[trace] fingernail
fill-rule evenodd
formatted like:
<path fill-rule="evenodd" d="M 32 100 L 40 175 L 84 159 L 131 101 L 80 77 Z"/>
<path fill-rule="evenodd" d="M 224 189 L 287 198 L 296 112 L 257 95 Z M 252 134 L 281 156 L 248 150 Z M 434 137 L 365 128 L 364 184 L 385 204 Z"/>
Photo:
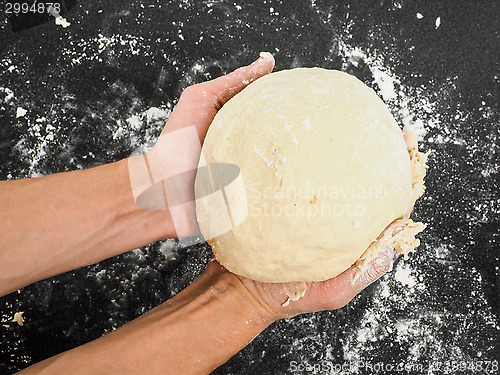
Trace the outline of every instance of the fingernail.
<path fill-rule="evenodd" d="M 259 56 L 262 58 L 274 60 L 274 56 L 269 52 L 260 52 Z"/>
<path fill-rule="evenodd" d="M 270 52 L 260 52 L 259 57 L 254 63 L 259 63 L 262 61 L 267 60 L 271 60 L 274 62 L 275 60 L 273 56 Z"/>

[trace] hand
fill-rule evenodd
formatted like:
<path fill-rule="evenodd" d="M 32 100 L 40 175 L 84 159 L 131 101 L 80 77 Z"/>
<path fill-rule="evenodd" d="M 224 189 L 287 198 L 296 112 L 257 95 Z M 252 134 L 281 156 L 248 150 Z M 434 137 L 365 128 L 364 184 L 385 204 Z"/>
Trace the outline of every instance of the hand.
<path fill-rule="evenodd" d="M 395 251 L 391 248 L 385 248 L 372 260 L 354 283 L 352 282 L 358 267 L 354 265 L 336 277 L 325 281 L 301 283 L 267 283 L 255 281 L 241 276 L 237 276 L 267 313 L 268 317 L 273 320 L 292 317 L 299 314 L 325 310 L 333 310 L 343 307 L 365 288 L 382 276 L 391 268 Z M 289 300 L 289 296 L 295 293 L 300 294 L 305 289 L 305 294 L 296 301 Z M 216 261 L 211 261 L 221 267 Z"/>
<path fill-rule="evenodd" d="M 189 134 L 180 135 L 178 139 L 170 143 L 162 143 L 161 139 L 147 156 L 149 163 L 157 169 L 163 169 L 182 164 L 182 170 L 190 172 L 182 174 L 182 179 L 177 178 L 164 187 L 167 200 L 173 196 L 187 203 L 173 207 L 166 202 L 171 214 L 178 219 L 175 227 L 177 237 L 184 237 L 199 233 L 196 223 L 193 186 L 200 154 L 200 149 L 209 127 L 218 110 L 230 99 L 250 83 L 273 70 L 274 59 L 262 56 L 250 66 L 240 68 L 232 73 L 214 80 L 188 87 L 182 94 L 180 99 L 159 138 L 191 128 L 196 131 L 197 142 L 184 142 Z M 395 251 L 389 247 L 371 261 L 366 269 L 356 281 L 352 284 L 357 268 L 356 264 L 337 277 L 321 282 L 273 284 L 254 281 L 240 276 L 234 275 L 256 299 L 272 319 L 290 317 L 301 313 L 340 308 L 346 304 L 363 289 L 384 274 L 390 268 Z M 207 273 L 220 272 L 219 268 L 228 273 L 215 260 L 208 265 Z M 302 291 L 306 287 L 305 295 L 296 301 L 291 301 L 286 305 L 289 296 Z M 168 171 L 163 174 L 170 176 L 179 174 L 173 171 Z"/>
<path fill-rule="evenodd" d="M 169 210 L 170 222 L 165 227 L 174 228 L 176 233 L 168 233 L 165 237 L 176 237 L 180 238 L 198 235 L 199 231 L 196 219 L 194 191 L 194 183 L 201 152 L 201 146 L 211 123 L 218 111 L 226 102 L 252 82 L 273 70 L 274 60 L 271 54 L 263 54 L 253 64 L 238 69 L 231 73 L 213 80 L 188 87 L 182 94 L 178 102 L 153 149 L 148 154 L 129 158 L 129 173 L 133 192 L 136 203 L 139 207 L 151 210 Z"/>
<path fill-rule="evenodd" d="M 180 99 L 161 134 L 160 139 L 155 146 L 147 155 L 150 168 L 162 171 L 163 176 L 180 176 L 179 169 L 183 172 L 182 178 L 164 179 L 162 199 L 165 195 L 170 215 L 176 217 L 175 229 L 177 237 L 185 237 L 200 233 L 196 221 L 193 187 L 202 144 L 211 123 L 220 108 L 230 99 L 250 83 L 273 70 L 274 60 L 266 56 L 260 58 L 249 66 L 240 68 L 229 74 L 214 80 L 188 87 L 182 94 Z M 240 276 L 234 275 L 256 299 L 273 320 L 308 312 L 341 308 L 363 289 L 381 276 L 390 268 L 395 251 L 391 248 L 386 248 L 372 261 L 353 284 L 354 275 L 359 270 L 356 264 L 337 277 L 321 282 L 297 283 L 282 283 L 278 284 L 257 282 Z M 288 301 L 289 297 L 304 290 L 305 286 L 305 295 L 296 301 Z M 207 274 L 218 267 L 229 273 L 213 260 L 207 270 Z M 180 135 L 171 142 L 162 142 L 162 138 L 174 135 L 176 132 Z M 186 203 L 179 205 L 171 205 L 172 197 Z M 194 134 L 197 139 L 185 141 Z M 190 128 L 194 133 L 181 133 Z"/>

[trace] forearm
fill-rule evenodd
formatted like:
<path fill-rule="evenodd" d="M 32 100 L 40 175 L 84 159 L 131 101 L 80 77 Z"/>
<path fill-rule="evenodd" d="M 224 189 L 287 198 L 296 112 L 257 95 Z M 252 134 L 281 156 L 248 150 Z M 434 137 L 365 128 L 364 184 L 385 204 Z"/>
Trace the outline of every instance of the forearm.
<path fill-rule="evenodd" d="M 129 183 L 127 159 L 118 162 L 91 169 L 56 174 L 39 178 L 0 182 L 0 296 L 39 280 L 105 259 L 165 237 L 174 236 L 170 223 L 168 211 L 147 211 L 139 209 L 135 204 Z"/>
<path fill-rule="evenodd" d="M 217 264 L 212 264 L 199 279 L 172 299 L 121 328 L 95 341 L 42 362 L 26 370 L 22 374 L 58 374 L 62 373 L 91 374 L 207 374 L 224 362 L 241 349 L 272 322 L 269 314 L 248 291 L 238 278 L 224 270 Z"/>

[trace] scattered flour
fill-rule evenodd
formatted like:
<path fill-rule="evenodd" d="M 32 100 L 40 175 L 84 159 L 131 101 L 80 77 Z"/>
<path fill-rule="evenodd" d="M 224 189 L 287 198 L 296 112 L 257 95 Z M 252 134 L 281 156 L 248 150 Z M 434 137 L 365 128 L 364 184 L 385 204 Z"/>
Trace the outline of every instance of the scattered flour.
<path fill-rule="evenodd" d="M 70 26 L 71 25 L 66 19 L 61 16 L 57 16 L 59 17 L 55 17 L 55 23 L 56 25 L 60 25 L 61 27 L 66 28 Z"/>
<path fill-rule="evenodd" d="M 410 287 L 414 287 L 417 283 L 417 282 L 411 275 L 411 270 L 409 267 L 404 265 L 400 263 L 397 268 L 394 276 L 396 280 L 402 284 L 404 286 Z"/>
<path fill-rule="evenodd" d="M 22 176 L 15 176 L 16 178 L 25 177 L 38 177 L 45 173 L 40 166 L 45 161 L 55 157 L 50 153 L 53 147 L 61 144 L 65 139 L 61 134 L 66 125 L 61 124 L 60 114 L 49 112 L 46 116 L 34 117 L 23 115 L 22 120 L 26 122 L 27 128 L 25 133 L 14 146 L 14 150 L 18 153 L 22 159 L 29 162 L 27 169 Z M 130 144 L 131 149 L 153 144 L 169 117 L 171 112 L 171 103 L 161 107 L 152 107 L 123 119 L 119 118 L 115 121 L 111 121 L 107 126 L 113 126 L 109 129 L 113 140 Z M 104 111 L 100 115 L 104 121 L 109 120 L 112 115 Z M 83 159 L 96 157 L 93 153 L 89 151 L 88 155 L 82 155 Z M 76 166 L 81 168 L 84 166 Z"/>
<path fill-rule="evenodd" d="M 435 21 L 435 27 L 436 29 L 440 27 L 441 23 L 441 18 L 439 17 L 437 17 Z"/>
<path fill-rule="evenodd" d="M 352 47 L 342 40 L 338 40 L 338 49 L 344 61 L 343 70 L 348 70 L 349 66 L 357 67 L 362 60 L 369 68 L 374 78 L 374 82 L 378 93 L 384 101 L 391 109 L 396 119 L 405 127 L 414 132 L 420 142 L 427 136 L 427 127 L 432 128 L 438 128 L 440 124 L 439 117 L 434 111 L 436 104 L 426 93 L 423 88 L 406 87 L 402 85 L 401 81 L 384 62 L 384 57 L 379 51 L 366 51 L 358 47 Z"/>
<path fill-rule="evenodd" d="M 396 275 L 390 274 L 383 277 L 377 287 L 371 302 L 364 312 L 359 324 L 359 329 L 352 328 L 343 341 L 344 359 L 345 363 L 356 364 L 376 363 L 380 358 L 378 352 L 390 342 L 391 351 L 398 354 L 390 364 L 405 364 L 413 367 L 410 373 L 427 374 L 442 374 L 443 372 L 433 368 L 433 364 L 448 361 L 462 361 L 473 362 L 477 353 L 461 344 L 464 338 L 470 336 L 470 340 L 474 341 L 474 334 L 467 329 L 472 323 L 485 325 L 489 325 L 492 333 L 500 330 L 493 313 L 481 293 L 480 280 L 475 281 L 472 290 L 477 301 L 475 308 L 466 312 L 438 310 L 443 308 L 442 303 L 437 303 L 432 294 L 436 292 L 420 286 L 423 271 L 411 270 L 409 266 L 400 264 L 396 265 Z M 400 315 L 405 317 L 395 321 L 390 319 L 391 310 L 403 311 Z M 354 366 L 350 374 L 366 374 L 366 368 Z M 448 329 L 452 328 L 454 337 L 450 338 L 440 327 L 446 323 Z M 495 340 L 493 333 L 491 339 L 486 339 L 493 347 Z M 485 359 L 494 360 L 490 353 Z M 473 268 L 471 272 L 478 274 Z M 432 361 L 427 363 L 430 356 Z"/>
<path fill-rule="evenodd" d="M 83 62 L 88 61 L 95 61 L 102 62 L 108 60 L 118 53 L 122 53 L 130 56 L 137 55 L 142 55 L 147 56 L 149 51 L 149 46 L 141 36 L 115 34 L 108 36 L 99 33 L 96 37 L 90 39 L 70 40 L 71 48 L 64 49 L 62 52 L 63 57 L 69 58 L 72 65 L 79 65 Z"/>
<path fill-rule="evenodd" d="M 21 107 L 18 107 L 16 113 L 16 118 L 23 117 L 27 114 L 27 110 Z"/>
<path fill-rule="evenodd" d="M 3 102 L 5 103 L 9 103 L 14 97 L 14 93 L 11 89 L 4 87 L 0 87 L 0 93 L 3 93 L 4 95 Z"/>

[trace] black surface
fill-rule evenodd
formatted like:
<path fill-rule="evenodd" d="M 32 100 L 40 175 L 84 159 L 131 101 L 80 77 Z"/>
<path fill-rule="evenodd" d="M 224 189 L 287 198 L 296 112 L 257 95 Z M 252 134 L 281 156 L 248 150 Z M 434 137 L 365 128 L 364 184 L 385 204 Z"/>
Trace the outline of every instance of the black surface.
<path fill-rule="evenodd" d="M 359 77 L 383 96 L 398 120 L 418 129 L 422 120 L 422 149 L 432 149 L 426 195 L 417 204 L 413 216 L 428 223 L 420 249 L 405 264 L 398 260 L 395 270 L 339 311 L 310 314 L 274 324 L 214 374 L 249 374 L 328 373 L 335 364 L 407 364 L 404 374 L 494 373 L 485 361 L 500 360 L 499 181 L 499 38 L 500 10 L 499 1 L 256 1 L 239 4 L 222 0 L 206 1 L 81 1 L 64 15 L 72 25 L 65 29 L 51 21 L 16 32 L 3 9 L 0 32 L 0 179 L 21 178 L 93 166 L 127 157 L 136 147 L 155 139 L 182 90 L 190 84 L 210 79 L 253 61 L 260 51 L 270 51 L 276 56 L 276 70 L 312 66 L 344 70 Z M 179 252 L 168 242 L 162 242 L 29 286 L 0 299 L 0 374 L 8 374 L 60 352 L 92 340 L 134 318 L 180 291 L 202 271 L 211 253 L 206 245 Z M 363 366 L 343 373 L 397 373 Z M 16 311 L 24 311 L 26 322 L 22 327 L 10 321 Z M 16 118 L 17 106 L 29 110 L 25 117 Z M 453 369 L 453 365 L 463 362 L 469 365 L 464 371 Z M 383 90 L 387 82 L 393 85 L 396 95 Z"/>

